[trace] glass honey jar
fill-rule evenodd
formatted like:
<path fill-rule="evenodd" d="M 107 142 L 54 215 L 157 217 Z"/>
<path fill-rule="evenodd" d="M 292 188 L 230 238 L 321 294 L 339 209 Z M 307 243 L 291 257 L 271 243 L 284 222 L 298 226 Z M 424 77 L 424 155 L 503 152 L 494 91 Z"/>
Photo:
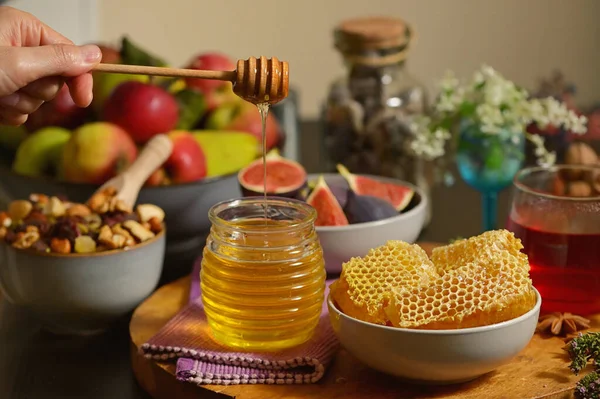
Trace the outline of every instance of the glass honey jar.
<path fill-rule="evenodd" d="M 213 338 L 221 344 L 242 350 L 273 351 L 296 346 L 305 342 L 312 336 L 320 318 L 324 299 L 326 274 L 322 250 L 314 226 L 316 210 L 304 202 L 291 199 L 261 196 L 224 201 L 213 206 L 208 213 L 212 226 L 204 249 L 200 275 L 203 305 Z"/>

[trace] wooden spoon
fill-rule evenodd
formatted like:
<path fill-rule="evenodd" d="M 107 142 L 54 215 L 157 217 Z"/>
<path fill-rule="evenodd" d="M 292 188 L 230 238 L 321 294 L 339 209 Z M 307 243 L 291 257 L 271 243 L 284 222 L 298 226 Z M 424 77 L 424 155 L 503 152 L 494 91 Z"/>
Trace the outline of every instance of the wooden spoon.
<path fill-rule="evenodd" d="M 150 175 L 168 159 L 173 149 L 172 141 L 165 134 L 161 134 L 153 137 L 145 146 L 137 158 L 125 171 L 109 180 L 100 187 L 94 194 L 95 195 L 110 187 L 116 190 L 116 199 L 120 200 L 132 210 L 137 198 L 140 190 Z"/>
<path fill-rule="evenodd" d="M 96 71 L 125 74 L 135 74 L 172 77 L 195 78 L 228 81 L 232 82 L 234 92 L 243 99 L 255 104 L 262 103 L 274 104 L 287 97 L 289 88 L 289 67 L 287 61 L 281 61 L 274 57 L 270 59 L 263 56 L 258 58 L 252 57 L 246 60 L 238 60 L 236 71 L 221 71 L 186 69 L 116 64 L 99 64 L 93 69 Z"/>

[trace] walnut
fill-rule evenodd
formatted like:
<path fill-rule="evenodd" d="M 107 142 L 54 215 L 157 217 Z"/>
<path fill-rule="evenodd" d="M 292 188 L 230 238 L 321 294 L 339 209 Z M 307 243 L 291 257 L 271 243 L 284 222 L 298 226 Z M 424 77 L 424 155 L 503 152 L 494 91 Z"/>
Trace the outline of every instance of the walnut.
<path fill-rule="evenodd" d="M 598 156 L 592 147 L 585 143 L 579 142 L 575 142 L 569 146 L 565 155 L 565 163 L 569 165 L 594 165 L 598 163 Z M 572 180 L 576 180 L 582 177 L 583 171 L 579 169 L 574 168 L 572 169 L 565 170 L 566 177 Z"/>
<path fill-rule="evenodd" d="M 112 239 L 113 233 L 111 229 L 108 225 L 103 225 L 100 229 L 98 237 L 98 240 L 100 243 L 109 247 L 112 245 Z"/>
<path fill-rule="evenodd" d="M 56 238 L 52 238 L 51 242 L 50 243 L 50 247 L 53 252 L 63 254 L 67 254 L 71 252 L 71 244 L 69 240 L 67 239 Z"/>
<path fill-rule="evenodd" d="M 32 211 L 33 207 L 32 203 L 26 200 L 15 200 L 10 203 L 8 207 L 8 216 L 14 221 L 20 221 L 27 217 L 30 213 Z"/>
<path fill-rule="evenodd" d="M 17 233 L 16 240 L 12 244 L 13 247 L 20 249 L 25 249 L 30 248 L 33 244 L 40 239 L 39 233 L 34 231 L 29 232 L 23 232 Z"/>
<path fill-rule="evenodd" d="M 101 192 L 94 195 L 89 199 L 87 204 L 91 210 L 99 214 L 107 213 L 110 209 L 110 198 L 102 192 Z"/>

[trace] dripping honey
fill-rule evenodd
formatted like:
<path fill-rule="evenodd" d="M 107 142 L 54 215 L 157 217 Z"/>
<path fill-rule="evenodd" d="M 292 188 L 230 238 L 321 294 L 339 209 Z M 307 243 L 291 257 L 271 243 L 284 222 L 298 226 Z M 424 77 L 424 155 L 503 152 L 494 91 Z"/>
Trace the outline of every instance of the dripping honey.
<path fill-rule="evenodd" d="M 265 102 L 259 103 L 257 105 L 261 118 L 262 136 L 261 135 L 262 143 L 262 149 L 263 171 L 263 185 L 264 205 L 263 203 L 264 211 L 264 218 L 268 220 L 267 195 L 267 173 L 266 150 L 266 123 L 268 115 L 269 107 L 269 103 Z"/>
<path fill-rule="evenodd" d="M 299 201 L 268 198 L 267 203 L 275 213 L 285 209 L 288 214 L 296 208 L 308 215 L 302 220 L 273 220 L 260 217 L 262 197 L 243 199 L 254 213 L 250 219 L 228 221 L 224 220 L 214 221 L 203 255 L 201 273 L 202 299 L 213 338 L 224 345 L 244 350 L 271 351 L 292 347 L 307 341 L 312 335 L 319 321 L 323 303 L 326 276 L 322 251 L 314 229 L 314 211 Z M 236 215 L 240 214 L 239 208 L 244 208 L 244 204 L 236 204 Z M 285 203 L 293 204 L 286 208 Z"/>

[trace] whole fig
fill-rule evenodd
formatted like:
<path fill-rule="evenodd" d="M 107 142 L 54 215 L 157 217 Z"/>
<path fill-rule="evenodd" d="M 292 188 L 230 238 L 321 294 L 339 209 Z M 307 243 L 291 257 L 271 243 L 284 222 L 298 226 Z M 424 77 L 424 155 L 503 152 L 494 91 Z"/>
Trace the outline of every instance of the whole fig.
<path fill-rule="evenodd" d="M 399 214 L 391 204 L 384 200 L 373 196 L 363 195 L 358 195 L 351 190 L 347 192 L 347 201 L 344 210 L 348 219 L 351 224 L 362 223 L 381 220 L 389 218 Z"/>

